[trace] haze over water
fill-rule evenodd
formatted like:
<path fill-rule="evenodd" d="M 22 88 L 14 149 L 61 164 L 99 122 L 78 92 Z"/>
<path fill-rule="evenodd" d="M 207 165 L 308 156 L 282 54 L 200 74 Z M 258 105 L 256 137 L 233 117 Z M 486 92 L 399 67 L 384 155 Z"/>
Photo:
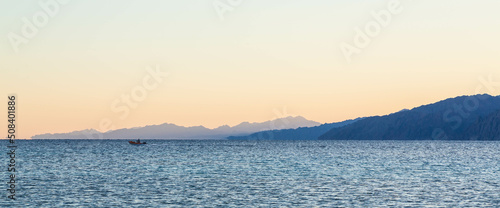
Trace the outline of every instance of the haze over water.
<path fill-rule="evenodd" d="M 437 206 L 456 207 L 471 206 L 475 207 L 500 206 L 500 142 L 485 142 L 465 141 L 459 142 L 437 141 L 183 141 L 151 140 L 145 146 L 133 146 L 122 140 L 35 140 L 31 141 L 19 141 L 18 155 L 19 173 L 17 207 L 106 207 L 121 206 L 144 207 L 276 207 L 281 206 L 304 207 L 323 207 L 346 206 L 363 207 L 386 206 Z M 8 206 L 11 202 L 0 200 L 0 207 Z"/>

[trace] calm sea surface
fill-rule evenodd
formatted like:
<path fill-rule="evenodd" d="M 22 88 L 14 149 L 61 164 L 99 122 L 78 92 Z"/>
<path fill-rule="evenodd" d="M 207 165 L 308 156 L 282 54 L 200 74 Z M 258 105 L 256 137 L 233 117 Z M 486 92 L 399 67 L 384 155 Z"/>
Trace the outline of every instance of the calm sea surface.
<path fill-rule="evenodd" d="M 16 202 L 7 199 L 7 141 L 3 146 L 2 179 L 4 186 L 0 207 L 115 207 L 119 206 L 136 207 L 363 207 L 402 206 L 415 207 L 429 206 L 452 207 L 500 207 L 500 142 L 391 141 L 179 141 L 149 140 L 146 146 L 133 146 L 122 140 L 87 141 L 83 140 L 39 140 L 35 141 L 18 141 L 17 157 L 18 173 Z"/>

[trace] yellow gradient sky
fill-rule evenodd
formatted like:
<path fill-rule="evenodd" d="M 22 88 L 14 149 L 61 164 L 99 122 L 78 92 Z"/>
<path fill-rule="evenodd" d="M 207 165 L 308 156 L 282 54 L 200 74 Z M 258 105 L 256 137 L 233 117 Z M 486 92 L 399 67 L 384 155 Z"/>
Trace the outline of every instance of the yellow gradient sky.
<path fill-rule="evenodd" d="M 54 0 L 34 1 L 0 1 L 0 81 L 1 85 L 0 114 L 4 120 L 0 132 L 7 132 L 7 93 L 18 94 L 18 138 L 26 138 L 43 133 L 59 133 L 92 128 L 99 129 L 103 118 L 112 123 L 113 129 L 134 127 L 167 122 L 185 126 L 201 125 L 212 128 L 227 124 L 232 126 L 244 121 L 261 122 L 285 115 L 300 115 L 319 122 L 335 122 L 358 117 L 386 114 L 452 97 L 479 93 L 500 94 L 500 86 L 486 88 L 481 80 L 500 80 L 500 0 L 467 1 L 463 0 L 421 1 L 361 0 L 316 0 L 312 1 L 292 0 L 242 0 L 240 5 L 231 5 L 228 0 L 144 1 L 119 0 L 99 1 L 95 0 L 81 1 L 73 0 L 63 4 Z M 348 62 L 339 46 L 344 43 L 355 46 L 356 27 L 364 31 L 366 25 L 377 20 L 371 12 L 379 13 L 388 9 L 391 3 L 399 4 L 400 13 L 392 14 L 389 24 L 369 38 L 371 42 Z M 170 74 L 154 89 L 148 90 L 144 100 L 136 102 L 136 108 L 129 107 L 129 115 L 110 107 L 118 100 L 121 107 L 127 106 L 121 102 L 122 94 L 129 94 L 142 85 L 149 67 L 157 66 Z M 23 36 L 24 18 L 31 22 L 43 20 L 44 14 L 48 17 L 33 37 Z M 213 3 L 232 9 L 223 13 L 221 19 Z M 26 39 L 23 43 L 13 46 L 12 33 Z M 49 2 L 50 14 L 44 9 Z"/>

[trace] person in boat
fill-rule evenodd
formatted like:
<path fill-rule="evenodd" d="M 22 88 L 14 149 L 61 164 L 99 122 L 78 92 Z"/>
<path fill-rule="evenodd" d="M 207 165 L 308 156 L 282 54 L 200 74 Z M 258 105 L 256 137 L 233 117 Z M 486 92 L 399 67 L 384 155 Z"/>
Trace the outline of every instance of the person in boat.
<path fill-rule="evenodd" d="M 139 138 L 138 140 L 137 138 L 137 143 L 141 143 Z"/>

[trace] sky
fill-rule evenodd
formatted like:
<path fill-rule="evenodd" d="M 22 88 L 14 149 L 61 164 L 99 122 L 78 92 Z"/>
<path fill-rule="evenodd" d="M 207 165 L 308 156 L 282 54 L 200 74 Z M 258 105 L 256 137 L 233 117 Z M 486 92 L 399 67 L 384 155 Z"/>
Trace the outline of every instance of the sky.
<path fill-rule="evenodd" d="M 25 138 L 44 133 L 60 133 L 86 129 L 108 130 L 166 123 L 213 128 L 226 124 L 232 126 L 245 121 L 260 122 L 291 115 L 299 115 L 318 122 L 336 122 L 364 116 L 382 115 L 435 102 L 452 97 L 482 93 L 500 95 L 500 85 L 490 84 L 500 80 L 500 1 L 492 0 L 468 1 L 464 0 L 371 0 L 185 0 L 181 1 L 165 0 L 134 1 L 130 0 L 66 0 L 12 1 L 0 0 L 0 92 L 5 97 L 0 103 L 0 114 L 5 120 L 0 128 L 0 132 L 7 132 L 7 94 L 17 94 L 17 138 Z"/>

